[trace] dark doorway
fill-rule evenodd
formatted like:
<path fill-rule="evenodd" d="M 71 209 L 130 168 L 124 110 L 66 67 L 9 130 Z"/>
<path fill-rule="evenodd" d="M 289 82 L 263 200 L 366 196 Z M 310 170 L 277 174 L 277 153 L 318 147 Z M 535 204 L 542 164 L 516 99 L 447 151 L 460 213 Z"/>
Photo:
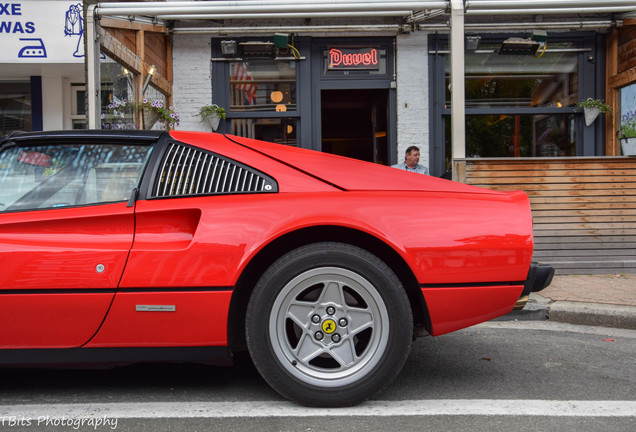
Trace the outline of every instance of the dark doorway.
<path fill-rule="evenodd" d="M 321 119 L 322 152 L 325 152 L 377 163 L 388 164 L 388 144 L 387 137 L 388 111 L 387 107 L 388 89 L 363 89 L 359 90 L 321 90 Z"/>

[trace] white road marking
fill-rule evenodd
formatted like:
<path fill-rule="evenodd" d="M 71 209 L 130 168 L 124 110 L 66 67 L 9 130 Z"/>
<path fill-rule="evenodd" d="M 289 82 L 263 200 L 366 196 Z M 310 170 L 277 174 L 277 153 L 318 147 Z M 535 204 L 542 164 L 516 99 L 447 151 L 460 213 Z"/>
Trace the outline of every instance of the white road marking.
<path fill-rule="evenodd" d="M 308 408 L 284 401 L 218 402 L 179 402 L 51 404 L 0 405 L 0 419 L 15 418 L 36 420 L 43 418 L 71 418 L 76 419 L 89 418 L 197 418 L 319 417 L 360 416 L 364 417 L 465 415 L 496 416 L 585 417 L 636 417 L 636 401 L 571 401 L 529 400 L 414 400 L 392 401 L 368 401 L 355 407 L 345 408 Z"/>

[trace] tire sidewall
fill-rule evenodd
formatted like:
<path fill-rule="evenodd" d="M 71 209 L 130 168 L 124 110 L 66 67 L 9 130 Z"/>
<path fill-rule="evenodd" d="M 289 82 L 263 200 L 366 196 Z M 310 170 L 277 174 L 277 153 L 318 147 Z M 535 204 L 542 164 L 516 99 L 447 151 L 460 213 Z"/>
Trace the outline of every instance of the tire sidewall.
<path fill-rule="evenodd" d="M 255 365 L 267 382 L 282 395 L 307 405 L 320 406 L 344 406 L 356 404 L 381 390 L 395 378 L 407 357 L 412 337 L 412 322 L 411 311 L 407 296 L 398 278 L 383 261 L 363 249 L 342 243 L 318 243 L 297 249 L 283 256 L 265 272 L 257 284 L 249 302 L 246 320 L 246 336 L 249 350 Z M 383 301 L 388 314 L 388 338 L 386 346 L 375 366 L 354 383 L 341 386 L 321 387 L 304 382 L 288 372 L 281 362 L 286 360 L 280 358 L 274 353 L 273 344 L 279 342 L 271 340 L 268 324 L 274 303 L 287 283 L 302 272 L 321 267 L 336 267 L 346 269 L 359 275 L 371 283 Z"/>

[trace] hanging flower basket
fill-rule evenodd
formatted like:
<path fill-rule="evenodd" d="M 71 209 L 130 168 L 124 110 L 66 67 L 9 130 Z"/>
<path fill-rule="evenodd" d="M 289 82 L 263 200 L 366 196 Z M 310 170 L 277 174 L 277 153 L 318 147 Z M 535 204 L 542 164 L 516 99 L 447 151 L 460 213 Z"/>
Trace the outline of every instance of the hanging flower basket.
<path fill-rule="evenodd" d="M 584 114 L 585 122 L 586 126 L 590 126 L 595 120 L 601 112 L 599 108 L 593 107 L 588 107 L 584 108 Z"/>
<path fill-rule="evenodd" d="M 217 130 L 220 123 L 221 117 L 215 114 L 206 117 L 205 119 L 209 125 L 212 130 L 215 131 Z"/>
<path fill-rule="evenodd" d="M 226 114 L 225 109 L 215 104 L 210 105 L 206 105 L 200 108 L 199 114 L 203 120 L 205 120 L 213 131 L 217 130 L 221 119 L 226 119 Z"/>
<path fill-rule="evenodd" d="M 143 116 L 143 128 L 144 130 L 148 130 L 152 128 L 160 118 L 160 113 L 155 110 L 145 108 L 142 110 Z"/>
<path fill-rule="evenodd" d="M 603 102 L 602 100 L 589 98 L 588 99 L 578 102 L 575 107 L 576 110 L 584 110 L 584 117 L 586 126 L 592 125 L 600 113 L 612 113 L 611 107 Z"/>
<path fill-rule="evenodd" d="M 180 118 L 172 106 L 167 107 L 164 105 L 164 101 L 160 100 L 150 101 L 143 98 L 143 102 L 139 104 L 138 109 L 141 109 L 143 114 L 143 129 L 151 129 L 158 121 L 162 123 L 162 127 L 167 130 L 174 129 L 180 122 Z"/>

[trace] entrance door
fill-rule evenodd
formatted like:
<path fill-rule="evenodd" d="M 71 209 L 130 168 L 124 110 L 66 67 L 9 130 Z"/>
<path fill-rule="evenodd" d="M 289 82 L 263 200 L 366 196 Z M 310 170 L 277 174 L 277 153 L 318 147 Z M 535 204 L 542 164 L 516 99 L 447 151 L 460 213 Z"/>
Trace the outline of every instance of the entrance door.
<path fill-rule="evenodd" d="M 389 89 L 358 89 L 350 90 L 340 89 L 338 90 L 321 90 L 321 125 L 322 151 L 376 163 L 388 164 L 388 147 L 387 134 Z"/>

